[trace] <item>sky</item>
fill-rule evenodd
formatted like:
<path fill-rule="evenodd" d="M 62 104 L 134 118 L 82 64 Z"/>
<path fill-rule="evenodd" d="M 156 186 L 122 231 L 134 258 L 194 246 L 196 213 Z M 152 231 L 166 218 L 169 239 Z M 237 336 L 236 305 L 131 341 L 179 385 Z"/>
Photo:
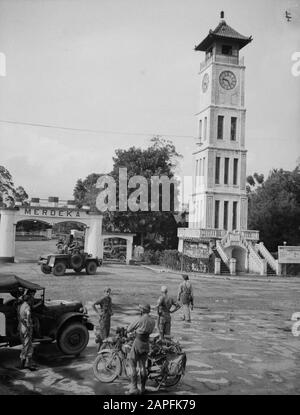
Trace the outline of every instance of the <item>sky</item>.
<path fill-rule="evenodd" d="M 204 54 L 194 51 L 194 47 L 220 22 L 220 11 L 224 9 L 226 22 L 240 33 L 253 37 L 253 41 L 241 51 L 246 64 L 246 146 L 248 150 L 247 173 L 259 172 L 267 175 L 271 168 L 293 169 L 300 154 L 300 78 L 292 75 L 292 54 L 300 50 L 300 0 L 209 0 L 0 0 L 0 53 L 6 57 L 6 76 L 0 76 L 0 164 L 9 169 L 16 185 L 23 185 L 31 197 L 59 196 L 63 200 L 72 198 L 73 189 L 78 178 L 84 178 L 91 173 L 108 173 L 112 167 L 114 153 L 117 148 L 146 147 L 152 136 L 157 134 L 172 140 L 183 157 L 178 168 L 178 175 L 192 175 L 192 153 L 196 147 L 197 124 L 195 116 L 198 106 L 200 83 L 198 72 Z M 63 127 L 89 131 L 77 131 L 8 123 L 4 121 Z M 292 19 L 289 23 L 285 17 L 285 10 L 291 11 Z"/>

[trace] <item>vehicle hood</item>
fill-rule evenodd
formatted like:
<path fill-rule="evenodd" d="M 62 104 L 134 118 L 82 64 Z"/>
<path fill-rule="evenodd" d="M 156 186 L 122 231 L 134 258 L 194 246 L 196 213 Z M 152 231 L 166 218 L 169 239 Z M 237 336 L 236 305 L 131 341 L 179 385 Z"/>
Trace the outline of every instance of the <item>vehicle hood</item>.
<path fill-rule="evenodd" d="M 46 300 L 44 305 L 46 309 L 50 314 L 57 315 L 63 314 L 69 312 L 82 312 L 83 305 L 81 302 L 77 301 L 56 300 Z"/>

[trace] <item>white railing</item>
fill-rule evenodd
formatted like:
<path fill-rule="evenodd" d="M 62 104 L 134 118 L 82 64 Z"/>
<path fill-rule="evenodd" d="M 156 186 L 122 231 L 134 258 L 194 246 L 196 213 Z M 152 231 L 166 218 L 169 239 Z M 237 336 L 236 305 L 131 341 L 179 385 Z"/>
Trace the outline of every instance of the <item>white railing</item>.
<path fill-rule="evenodd" d="M 227 255 L 223 249 L 221 244 L 220 241 L 217 241 L 216 246 L 216 248 L 221 258 L 225 264 L 229 267 L 229 259 Z"/>
<path fill-rule="evenodd" d="M 212 62 L 217 62 L 221 63 L 239 65 L 243 66 L 244 64 L 244 57 L 241 57 L 239 58 L 235 56 L 222 55 L 216 54 L 218 55 L 212 55 L 204 61 L 200 63 L 200 72 Z"/>
<path fill-rule="evenodd" d="M 278 276 L 279 272 L 279 268 L 278 261 L 274 259 L 274 258 L 265 246 L 263 242 L 258 243 L 260 244 L 256 244 L 257 249 L 258 249 L 261 254 L 265 259 L 271 268 L 275 271 Z"/>
<path fill-rule="evenodd" d="M 241 231 L 241 233 L 244 237 L 246 240 L 257 241 L 259 240 L 259 231 L 257 230 L 244 230 L 246 231 Z"/>
<path fill-rule="evenodd" d="M 220 238 L 224 237 L 225 234 L 226 236 L 226 231 L 218 229 L 203 229 L 183 228 L 178 228 L 178 237 L 181 238 L 210 238 Z"/>

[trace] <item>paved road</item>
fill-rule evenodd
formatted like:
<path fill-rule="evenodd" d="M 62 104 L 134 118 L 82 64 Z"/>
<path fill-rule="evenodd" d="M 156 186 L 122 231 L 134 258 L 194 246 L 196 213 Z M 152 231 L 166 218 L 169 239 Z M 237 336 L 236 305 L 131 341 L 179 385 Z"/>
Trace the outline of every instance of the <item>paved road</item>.
<path fill-rule="evenodd" d="M 198 275 L 192 279 L 196 296 L 195 306 L 192 323 L 188 324 L 180 320 L 180 311 L 173 315 L 172 333 L 181 343 L 187 354 L 187 373 L 180 384 L 168 392 L 174 394 L 300 394 L 300 337 L 294 337 L 291 332 L 291 317 L 293 313 L 300 310 L 300 279 L 279 279 L 275 282 L 259 281 L 231 280 Z M 105 286 L 111 286 L 113 291 L 113 301 L 116 305 L 112 323 L 113 328 L 129 323 L 135 317 L 137 304 L 143 300 L 155 304 L 162 283 L 167 285 L 171 294 L 175 296 L 180 277 L 171 273 L 159 273 L 139 267 L 116 265 L 105 265 L 96 276 L 77 275 L 70 273 L 63 277 L 43 276 L 35 264 L 12 264 L 3 266 L 0 272 L 12 272 L 46 287 L 47 298 L 58 299 L 80 299 L 87 305 L 92 319 L 97 319 L 91 309 L 92 302 L 102 293 Z M 54 345 L 45 345 L 36 347 L 36 356 L 40 367 L 37 372 L 21 371 L 14 369 L 18 362 L 19 349 L 0 349 L 0 393 L 24 394 L 107 394 L 124 393 L 127 380 L 121 379 L 111 384 L 102 384 L 95 379 L 91 367 L 96 354 L 93 332 L 88 347 L 82 355 L 77 359 L 61 356 Z M 150 384 L 148 394 L 154 393 Z"/>

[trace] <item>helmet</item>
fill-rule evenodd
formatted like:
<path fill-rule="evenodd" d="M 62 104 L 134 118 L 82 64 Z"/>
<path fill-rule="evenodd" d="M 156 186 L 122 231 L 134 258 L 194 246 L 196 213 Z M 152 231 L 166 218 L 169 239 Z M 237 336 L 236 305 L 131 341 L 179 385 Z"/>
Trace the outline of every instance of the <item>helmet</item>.
<path fill-rule="evenodd" d="M 151 309 L 151 308 L 150 304 L 140 304 L 139 307 L 140 311 L 144 312 L 145 313 L 150 313 Z"/>
<path fill-rule="evenodd" d="M 161 288 L 161 292 L 164 293 L 166 293 L 168 290 L 166 286 L 162 286 Z"/>

